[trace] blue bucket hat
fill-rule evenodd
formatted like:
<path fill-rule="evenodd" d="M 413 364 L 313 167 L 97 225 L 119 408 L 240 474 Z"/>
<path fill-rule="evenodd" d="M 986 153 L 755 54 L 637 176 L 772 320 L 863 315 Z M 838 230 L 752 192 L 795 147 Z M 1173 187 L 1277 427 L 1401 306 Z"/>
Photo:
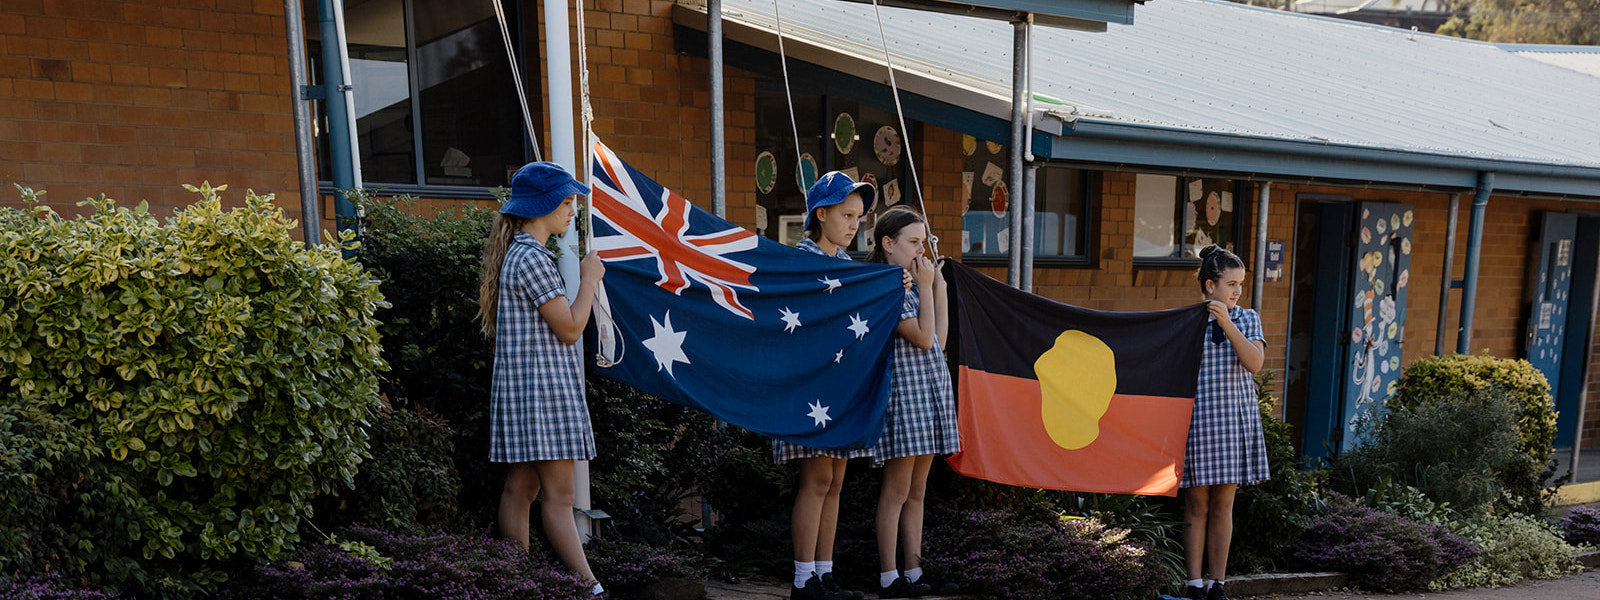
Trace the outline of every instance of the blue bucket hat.
<path fill-rule="evenodd" d="M 820 177 L 810 188 L 806 195 L 807 213 L 803 228 L 807 231 L 813 231 L 814 214 L 817 209 L 842 203 L 852 192 L 860 192 L 864 205 L 863 212 L 870 213 L 876 201 L 876 189 L 871 183 L 856 182 L 847 175 L 838 171 L 831 171 Z"/>
<path fill-rule="evenodd" d="M 510 199 L 501 206 L 500 213 L 508 215 L 530 218 L 542 217 L 552 212 L 568 197 L 575 194 L 589 194 L 589 187 L 575 180 L 560 164 L 544 161 L 530 163 L 519 169 L 512 178 Z"/>

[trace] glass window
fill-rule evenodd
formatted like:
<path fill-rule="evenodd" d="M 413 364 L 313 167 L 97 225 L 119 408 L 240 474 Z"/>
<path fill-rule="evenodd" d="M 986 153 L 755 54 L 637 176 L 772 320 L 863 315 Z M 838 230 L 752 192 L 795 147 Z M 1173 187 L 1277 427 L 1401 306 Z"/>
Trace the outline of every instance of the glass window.
<path fill-rule="evenodd" d="M 966 199 L 961 246 L 963 258 L 1004 257 L 1009 253 L 1009 151 L 1007 146 L 963 136 L 963 190 Z M 1087 255 L 1088 225 L 1092 172 L 1046 164 L 1038 168 L 1035 181 L 1033 234 L 1035 258 L 1081 258 Z"/>
<path fill-rule="evenodd" d="M 869 252 L 874 244 L 870 232 L 877 214 L 903 202 L 919 205 L 907 177 L 903 155 L 906 147 L 894 113 L 876 107 L 821 94 L 799 92 L 793 93 L 794 123 L 790 121 L 790 106 L 780 79 L 758 79 L 756 99 L 756 138 L 758 154 L 754 167 L 757 183 L 758 233 L 791 246 L 804 236 L 805 192 L 820 173 L 838 170 L 858 181 L 869 181 L 878 188 L 879 198 L 873 213 L 863 217 L 856 239 L 847 249 L 853 252 Z M 795 144 L 795 127 L 800 130 L 800 144 Z"/>
<path fill-rule="evenodd" d="M 489 0 L 364 0 L 345 3 L 346 29 L 363 180 L 369 187 L 392 184 L 454 185 L 480 187 L 504 186 L 525 155 L 525 132 L 498 24 Z M 316 2 L 306 2 L 307 30 L 312 82 L 322 84 L 321 38 Z M 323 156 L 328 156 L 327 122 L 323 103 L 317 103 L 317 142 Z M 319 161 L 319 178 L 332 179 L 328 160 Z M 515 3 L 505 3 L 509 22 L 516 23 Z"/>
<path fill-rule="evenodd" d="M 1235 199 L 1242 187 L 1237 181 L 1141 174 L 1136 179 L 1134 254 L 1136 258 L 1196 258 L 1200 249 L 1214 243 L 1232 251 L 1237 251 Z"/>

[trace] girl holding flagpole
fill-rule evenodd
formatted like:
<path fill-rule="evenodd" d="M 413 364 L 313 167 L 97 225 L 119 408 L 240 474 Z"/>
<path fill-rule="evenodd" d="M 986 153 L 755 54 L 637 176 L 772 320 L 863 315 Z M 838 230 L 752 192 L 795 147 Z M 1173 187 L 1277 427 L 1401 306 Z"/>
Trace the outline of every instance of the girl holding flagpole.
<path fill-rule="evenodd" d="M 1184 541 L 1188 579 L 1185 597 L 1194 600 L 1227 600 L 1224 587 L 1232 527 L 1233 502 L 1238 485 L 1266 481 L 1270 475 L 1253 374 L 1262 368 L 1265 358 L 1265 341 L 1258 312 L 1236 306 L 1245 282 L 1244 262 L 1234 253 L 1214 245 L 1201 250 L 1198 277 L 1211 318 L 1206 338 L 1180 487 L 1185 489 L 1185 528 Z M 1203 573 L 1202 558 L 1208 568 Z"/>
<path fill-rule="evenodd" d="M 773 440 L 775 462 L 799 461 L 800 480 L 792 515 L 792 533 L 794 556 L 794 576 L 790 600 L 845 600 L 863 598 L 862 592 L 842 589 L 834 580 L 832 559 L 841 493 L 848 459 L 871 455 L 869 450 L 843 451 L 816 449 Z M 806 236 L 796 244 L 798 249 L 850 261 L 846 248 L 856 235 L 860 218 L 873 208 L 876 192 L 871 184 L 855 182 L 843 173 L 835 171 L 822 175 L 807 192 Z"/>
<path fill-rule="evenodd" d="M 877 242 L 866 261 L 903 266 L 914 281 L 905 292 L 901 317 L 894 342 L 894 370 L 884 432 L 873 450 L 874 463 L 884 469 L 876 520 L 881 572 L 879 598 L 907 598 L 930 594 L 945 595 L 955 592 L 953 584 L 937 582 L 923 575 L 920 563 L 924 501 L 927 478 L 936 455 L 960 451 L 956 422 L 956 406 L 948 367 L 943 352 L 948 330 L 946 283 L 934 262 L 923 255 L 930 228 L 921 214 L 904 204 L 891 208 L 878 218 L 872 234 Z M 897 569 L 897 540 L 904 555 L 904 574 Z"/>
<path fill-rule="evenodd" d="M 510 464 L 499 507 L 499 526 L 503 536 L 528 547 L 530 507 L 542 493 L 541 513 L 545 531 L 562 564 L 586 581 L 593 582 L 592 593 L 598 598 L 606 595 L 587 562 L 574 519 L 575 484 L 574 461 L 594 459 L 596 451 L 585 395 L 583 363 L 576 347 L 589 319 L 595 291 L 606 269 L 593 252 L 580 263 L 581 282 L 575 299 L 569 305 L 554 254 L 543 245 L 551 236 L 567 231 L 575 214 L 572 197 L 590 192 L 557 163 L 536 161 L 521 168 L 513 175 L 511 196 L 496 215 L 485 250 L 479 300 L 484 333 L 495 341 L 491 396 L 491 461 Z"/>

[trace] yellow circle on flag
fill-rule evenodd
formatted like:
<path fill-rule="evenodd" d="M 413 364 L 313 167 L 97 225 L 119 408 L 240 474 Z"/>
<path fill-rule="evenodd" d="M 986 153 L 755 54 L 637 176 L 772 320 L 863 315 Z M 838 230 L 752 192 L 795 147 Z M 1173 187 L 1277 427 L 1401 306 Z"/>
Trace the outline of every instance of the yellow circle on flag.
<path fill-rule="evenodd" d="M 1059 335 L 1054 345 L 1036 360 L 1034 368 L 1041 390 L 1041 420 L 1048 434 L 1057 445 L 1069 450 L 1081 449 L 1091 443 L 1100 435 L 1099 421 L 1106 413 L 1116 389 L 1115 354 L 1103 341 L 1082 331 L 1068 330 Z"/>

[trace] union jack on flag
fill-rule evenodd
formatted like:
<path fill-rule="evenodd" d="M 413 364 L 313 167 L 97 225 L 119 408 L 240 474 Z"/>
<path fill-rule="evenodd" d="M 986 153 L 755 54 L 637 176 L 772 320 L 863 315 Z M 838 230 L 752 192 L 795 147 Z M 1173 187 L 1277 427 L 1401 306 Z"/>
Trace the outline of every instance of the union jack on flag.
<path fill-rule="evenodd" d="M 594 238 L 594 248 L 607 262 L 652 257 L 661 276 L 656 284 L 680 297 L 693 280 L 705 285 L 719 305 L 748 319 L 754 319 L 752 312 L 738 301 L 737 289 L 758 290 L 749 281 L 756 267 L 727 258 L 725 254 L 753 249 L 757 246 L 757 235 L 732 224 L 723 230 L 691 235 L 689 219 L 691 205 L 685 198 L 636 173 L 600 142 L 594 144 L 596 176 L 593 181 L 594 216 L 615 228 L 616 235 Z M 646 204 L 646 193 L 660 204 L 654 211 Z"/>
<path fill-rule="evenodd" d="M 841 260 L 784 246 L 712 215 L 634 169 L 597 141 L 590 173 L 594 235 L 592 247 L 606 263 L 606 272 L 595 300 L 596 372 L 674 402 L 702 409 L 729 423 L 765 435 L 815 448 L 861 448 L 874 444 L 882 430 L 890 380 L 891 342 L 903 302 L 900 268 Z"/>

